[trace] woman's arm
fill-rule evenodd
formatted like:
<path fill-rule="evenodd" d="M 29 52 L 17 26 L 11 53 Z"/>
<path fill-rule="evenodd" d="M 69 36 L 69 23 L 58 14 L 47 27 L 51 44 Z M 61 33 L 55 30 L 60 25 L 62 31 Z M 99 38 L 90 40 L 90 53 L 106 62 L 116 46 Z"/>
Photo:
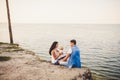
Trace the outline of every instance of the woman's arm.
<path fill-rule="evenodd" d="M 52 52 L 51 52 L 54 59 L 56 60 L 61 54 L 60 54 L 57 56 L 53 50 Z"/>

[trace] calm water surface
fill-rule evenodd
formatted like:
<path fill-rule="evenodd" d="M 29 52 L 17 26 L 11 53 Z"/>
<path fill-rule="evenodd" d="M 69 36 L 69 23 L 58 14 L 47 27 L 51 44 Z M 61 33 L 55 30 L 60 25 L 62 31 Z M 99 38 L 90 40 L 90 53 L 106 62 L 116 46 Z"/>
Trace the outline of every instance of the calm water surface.
<path fill-rule="evenodd" d="M 56 40 L 60 42 L 58 43 L 65 48 L 65 52 L 68 50 L 69 46 L 69 41 L 72 39 L 76 39 L 80 48 L 81 52 L 81 57 L 82 65 L 85 66 L 89 67 L 92 71 L 100 75 L 102 75 L 110 78 L 114 80 L 120 80 L 120 25 L 116 24 L 117 25 L 105 24 L 96 24 L 98 25 L 87 24 L 89 25 L 85 24 L 78 25 L 72 24 L 13 24 L 13 28 L 14 40 L 15 42 L 21 44 L 21 46 L 34 51 L 43 58 L 47 60 L 50 60 L 50 57 L 48 53 L 49 48 L 52 42 Z M 8 33 L 7 25 L 5 24 L 0 24 L 0 41 L 3 42 L 9 42 Z"/>

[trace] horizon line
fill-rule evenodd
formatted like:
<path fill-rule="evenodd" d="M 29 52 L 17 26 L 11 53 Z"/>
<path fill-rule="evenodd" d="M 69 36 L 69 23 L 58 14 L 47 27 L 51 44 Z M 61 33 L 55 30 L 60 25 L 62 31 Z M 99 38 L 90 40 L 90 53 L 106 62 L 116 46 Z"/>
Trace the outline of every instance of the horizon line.
<path fill-rule="evenodd" d="M 115 25 L 119 24 L 120 24 L 120 23 L 21 23 L 15 22 L 11 22 L 11 24 L 117 24 Z M 0 22 L 0 24 L 9 24 L 6 22 Z"/>

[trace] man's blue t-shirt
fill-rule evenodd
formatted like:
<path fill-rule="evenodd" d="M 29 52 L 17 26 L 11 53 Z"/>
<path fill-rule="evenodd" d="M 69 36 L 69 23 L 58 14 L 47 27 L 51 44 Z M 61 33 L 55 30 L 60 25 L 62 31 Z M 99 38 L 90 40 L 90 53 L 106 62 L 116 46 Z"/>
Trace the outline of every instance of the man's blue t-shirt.
<path fill-rule="evenodd" d="M 81 63 L 80 56 L 80 52 L 79 48 L 75 45 L 76 46 L 72 47 L 72 52 L 69 59 L 67 67 L 68 66 L 70 68 L 81 68 Z"/>

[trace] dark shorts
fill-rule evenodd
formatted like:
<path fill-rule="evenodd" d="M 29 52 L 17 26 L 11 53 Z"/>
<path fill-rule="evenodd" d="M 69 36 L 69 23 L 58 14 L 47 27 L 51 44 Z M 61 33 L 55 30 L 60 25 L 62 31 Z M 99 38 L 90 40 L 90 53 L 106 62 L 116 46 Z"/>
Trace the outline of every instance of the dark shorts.
<path fill-rule="evenodd" d="M 65 57 L 66 56 L 64 56 L 60 58 L 53 64 L 55 65 L 59 65 L 59 61 Z"/>

